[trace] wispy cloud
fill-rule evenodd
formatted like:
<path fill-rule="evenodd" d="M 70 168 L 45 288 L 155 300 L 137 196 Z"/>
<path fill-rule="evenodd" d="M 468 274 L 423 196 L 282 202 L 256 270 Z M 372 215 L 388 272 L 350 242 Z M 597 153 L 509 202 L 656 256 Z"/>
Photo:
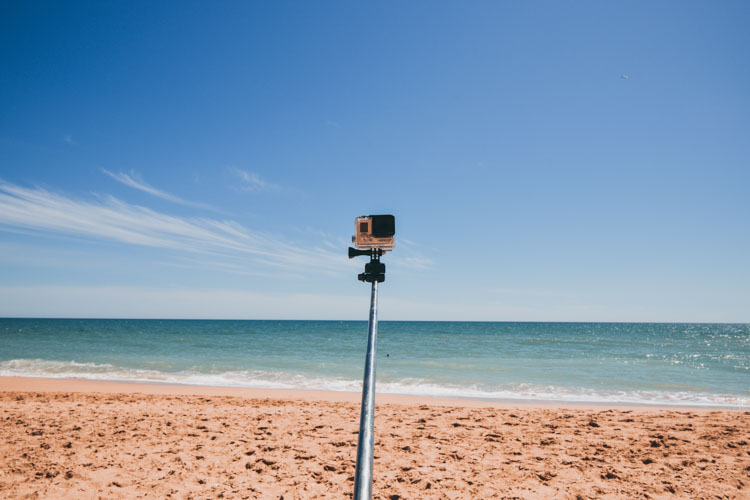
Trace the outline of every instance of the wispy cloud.
<path fill-rule="evenodd" d="M 63 138 L 64 142 L 70 145 L 76 144 L 75 143 L 71 135 L 67 134 L 69 135 L 64 135 Z"/>
<path fill-rule="evenodd" d="M 264 190 L 277 190 L 281 188 L 278 185 L 268 182 L 263 179 L 256 173 L 250 172 L 234 167 L 229 170 L 240 179 L 242 183 L 238 188 L 244 191 L 252 191 L 256 192 Z"/>
<path fill-rule="evenodd" d="M 424 246 L 405 238 L 398 238 L 399 257 L 394 254 L 395 261 L 394 264 L 402 266 L 405 268 L 419 270 L 428 270 L 435 267 L 435 259 L 425 256 L 424 252 L 435 252 L 435 250 Z"/>
<path fill-rule="evenodd" d="M 214 207 L 204 203 L 189 201 L 154 187 L 148 184 L 133 170 L 129 173 L 120 172 L 114 173 L 105 169 L 101 169 L 103 173 L 111 177 L 121 183 L 132 188 L 139 190 L 168 201 L 186 206 L 207 209 L 217 211 Z"/>
<path fill-rule="evenodd" d="M 276 269 L 294 273 L 314 269 L 324 272 L 337 272 L 347 269 L 344 253 L 321 248 L 303 248 L 275 235 L 252 231 L 233 221 L 207 218 L 189 218 L 170 215 L 121 201 L 111 196 L 104 196 L 94 201 L 75 199 L 40 188 L 27 188 L 0 181 L 0 229 L 52 233 L 166 249 L 189 253 L 219 256 L 222 260 L 244 266 L 248 270 Z"/>
<path fill-rule="evenodd" d="M 407 256 L 407 257 L 403 259 L 403 265 L 410 268 L 424 270 L 431 269 L 434 265 L 434 260 L 420 255 Z"/>

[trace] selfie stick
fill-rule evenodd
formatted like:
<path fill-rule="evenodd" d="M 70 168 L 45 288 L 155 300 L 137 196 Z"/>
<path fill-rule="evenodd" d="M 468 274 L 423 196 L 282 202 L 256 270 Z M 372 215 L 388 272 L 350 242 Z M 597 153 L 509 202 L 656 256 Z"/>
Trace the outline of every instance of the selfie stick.
<path fill-rule="evenodd" d="M 349 247 L 349 258 L 360 255 L 369 255 L 371 259 L 369 263 L 365 265 L 365 272 L 358 275 L 358 280 L 372 283 L 370 307 L 367 350 L 363 383 L 360 423 L 357 452 L 355 479 L 354 500 L 367 500 L 371 499 L 373 468 L 374 431 L 374 414 L 376 371 L 377 304 L 378 292 L 378 282 L 383 282 L 385 278 L 385 265 L 379 261 L 383 253 L 383 249 L 359 250 Z"/>

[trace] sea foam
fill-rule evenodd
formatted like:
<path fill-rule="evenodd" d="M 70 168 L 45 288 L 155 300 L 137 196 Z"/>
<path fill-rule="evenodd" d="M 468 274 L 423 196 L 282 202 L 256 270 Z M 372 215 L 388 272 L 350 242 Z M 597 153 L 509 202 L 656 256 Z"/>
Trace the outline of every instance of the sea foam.
<path fill-rule="evenodd" d="M 249 388 L 320 390 L 355 392 L 361 391 L 361 380 L 336 377 L 309 376 L 279 371 L 255 370 L 244 370 L 209 373 L 194 371 L 165 372 L 156 370 L 119 367 L 109 364 L 84 363 L 72 361 L 54 361 L 38 359 L 15 359 L 0 362 L 0 376 L 63 378 L 92 380 Z M 689 391 L 594 390 L 589 388 L 526 384 L 507 384 L 493 387 L 474 384 L 439 384 L 421 379 L 406 379 L 394 381 L 377 381 L 377 393 L 437 397 L 524 401 L 545 401 L 560 402 L 695 406 L 743 408 L 750 408 L 750 398 L 724 394 L 713 394 Z"/>

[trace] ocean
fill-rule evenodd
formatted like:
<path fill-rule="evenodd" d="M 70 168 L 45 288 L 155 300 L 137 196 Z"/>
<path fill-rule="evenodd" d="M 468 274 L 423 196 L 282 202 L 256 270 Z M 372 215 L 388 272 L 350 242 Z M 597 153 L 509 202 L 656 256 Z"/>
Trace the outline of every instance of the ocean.
<path fill-rule="evenodd" d="M 750 324 L 521 323 L 509 322 L 414 322 L 380 321 L 378 334 L 377 391 L 382 393 L 490 399 L 701 406 L 750 408 Z M 367 321 L 108 320 L 90 319 L 0 319 L 0 376 L 45 377 L 242 387 L 360 391 L 365 357 Z"/>

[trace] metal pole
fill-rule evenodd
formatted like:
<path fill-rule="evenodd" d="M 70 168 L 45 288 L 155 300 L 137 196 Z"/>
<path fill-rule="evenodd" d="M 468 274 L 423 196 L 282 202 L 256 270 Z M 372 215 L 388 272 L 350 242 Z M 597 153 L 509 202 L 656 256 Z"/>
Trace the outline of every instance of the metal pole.
<path fill-rule="evenodd" d="M 365 365 L 357 455 L 355 479 L 354 500 L 370 500 L 372 491 L 374 432 L 374 414 L 376 367 L 377 308 L 377 280 L 373 280 L 372 284 L 367 351 Z"/>

